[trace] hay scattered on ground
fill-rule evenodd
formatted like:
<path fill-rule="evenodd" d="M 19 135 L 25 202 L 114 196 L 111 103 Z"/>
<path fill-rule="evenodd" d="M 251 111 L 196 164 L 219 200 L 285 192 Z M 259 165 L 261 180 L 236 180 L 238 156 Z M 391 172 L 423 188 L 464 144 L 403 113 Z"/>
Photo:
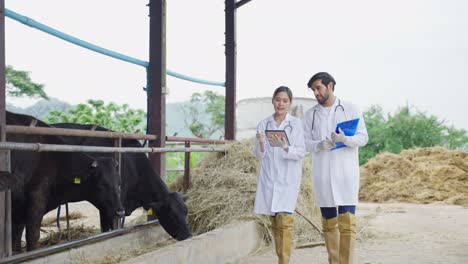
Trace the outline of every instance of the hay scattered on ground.
<path fill-rule="evenodd" d="M 57 225 L 56 224 L 56 217 L 52 216 L 48 217 L 47 217 L 42 220 L 41 226 L 45 227 L 49 227 Z M 69 213 L 69 219 L 70 221 L 73 220 L 81 219 L 85 217 L 81 212 L 77 211 L 73 211 Z M 62 216 L 60 216 L 60 221 L 61 223 L 64 222 L 66 223 L 66 216 L 64 215 Z"/>
<path fill-rule="evenodd" d="M 67 242 L 67 231 L 66 227 L 57 231 L 55 230 L 51 230 L 45 231 L 49 234 L 38 242 L 40 247 L 45 247 L 58 244 L 63 242 Z M 92 236 L 101 232 L 97 228 L 81 225 L 77 226 L 71 225 L 70 228 L 70 234 L 71 240 L 75 240 Z"/>
<path fill-rule="evenodd" d="M 168 246 L 177 242 L 176 240 L 171 238 L 154 244 L 147 247 L 143 247 L 138 249 L 131 250 L 127 252 L 123 250 L 121 253 L 112 255 L 113 256 L 107 256 L 101 259 L 89 259 L 83 254 L 79 254 L 73 257 L 70 262 L 72 264 L 114 264 L 119 263 L 124 261 L 141 255 Z"/>
<path fill-rule="evenodd" d="M 227 224 L 248 220 L 255 220 L 262 227 L 264 240 L 267 243 L 271 242 L 271 229 L 269 217 L 253 214 L 253 206 L 257 183 L 257 170 L 259 162 L 252 152 L 252 140 L 228 144 L 226 153 L 210 153 L 197 168 L 192 171 L 192 185 L 187 194 L 189 198 L 187 202 L 189 210 L 188 220 L 192 230 L 195 234 L 199 234 L 210 231 Z M 319 212 L 316 208 L 312 187 L 310 157 L 304 160 L 304 175 L 302 179 L 301 190 L 296 206 L 297 210 L 306 217 L 311 220 L 320 228 L 320 221 Z M 296 213 L 295 217 L 294 244 L 323 240 L 320 235 L 303 217 Z M 170 188 L 178 191 L 182 191 L 182 182 L 179 178 Z"/>
<path fill-rule="evenodd" d="M 440 201 L 450 204 L 454 204 L 468 206 L 468 152 L 459 150 L 451 150 L 441 147 L 433 147 L 408 150 L 404 150 L 398 155 L 387 153 L 380 154 L 368 161 L 366 165 L 361 166 L 361 181 L 360 200 L 364 201 L 379 202 L 394 201 L 418 203 L 428 203 Z"/>

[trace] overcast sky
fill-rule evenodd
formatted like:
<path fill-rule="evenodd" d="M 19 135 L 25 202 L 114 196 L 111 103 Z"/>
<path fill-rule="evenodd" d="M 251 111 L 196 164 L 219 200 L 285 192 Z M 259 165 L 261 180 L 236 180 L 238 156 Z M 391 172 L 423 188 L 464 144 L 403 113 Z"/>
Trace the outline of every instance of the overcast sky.
<path fill-rule="evenodd" d="M 344 100 L 352 101 L 364 110 L 374 104 L 380 104 L 386 111 L 394 112 L 399 106 L 410 105 L 421 111 L 435 115 L 458 128 L 468 129 L 468 112 L 465 107 L 468 97 L 468 1 L 462 0 L 338 0 L 332 1 L 304 0 L 254 0 L 237 10 L 237 37 L 238 73 L 237 100 L 270 95 L 277 86 L 288 85 L 297 97 L 313 97 L 306 87 L 307 80 L 317 71 L 329 71 L 337 81 L 335 93 Z M 135 108 L 146 109 L 146 96 L 142 89 L 145 85 L 146 74 L 143 67 L 116 60 L 76 46 L 6 18 L 6 63 L 18 69 L 29 71 L 34 81 L 45 85 L 45 91 L 51 96 L 76 104 L 91 98 L 128 104 Z M 143 60 L 148 61 L 148 0 L 85 0 L 75 1 L 49 0 L 33 1 L 5 0 L 6 8 L 91 43 Z M 224 34 L 224 0 L 167 0 L 167 68 L 173 71 L 203 79 L 223 82 L 225 77 Z M 223 87 L 200 85 L 167 76 L 169 92 L 167 102 L 186 101 L 193 92 L 201 92 L 208 89 L 224 94 Z M 6 98 L 9 102 L 26 105 L 31 102 Z"/>

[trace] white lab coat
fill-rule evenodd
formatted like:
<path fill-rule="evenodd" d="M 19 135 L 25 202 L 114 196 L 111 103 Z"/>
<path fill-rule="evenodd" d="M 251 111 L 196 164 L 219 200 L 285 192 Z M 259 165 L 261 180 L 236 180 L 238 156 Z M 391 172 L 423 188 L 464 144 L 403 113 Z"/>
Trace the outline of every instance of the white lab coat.
<path fill-rule="evenodd" d="M 358 201 L 359 183 L 359 168 L 358 147 L 364 146 L 368 140 L 368 136 L 366 126 L 361 112 L 357 107 L 352 104 L 336 98 L 336 99 L 328 114 L 323 105 L 317 104 L 305 113 L 304 118 L 304 130 L 306 150 L 312 154 L 312 167 L 313 183 L 317 206 L 322 207 L 334 207 L 344 205 L 357 205 Z M 334 150 L 317 150 L 318 143 L 326 138 L 330 139 L 331 133 L 336 129 L 336 124 L 350 119 L 360 118 L 355 136 L 348 137 L 347 147 Z M 339 106 L 340 102 L 342 107 Z"/>
<path fill-rule="evenodd" d="M 260 122 L 257 127 L 258 131 L 273 130 L 285 130 L 289 140 L 290 144 L 288 152 L 285 151 L 278 147 L 271 147 L 266 139 L 264 144 L 265 148 L 264 152 L 260 151 L 259 143 L 257 138 L 254 148 L 254 153 L 261 161 L 258 178 L 257 189 L 254 206 L 254 213 L 269 215 L 274 215 L 278 212 L 286 212 L 293 213 L 299 192 L 302 173 L 302 160 L 306 154 L 304 142 L 303 128 L 301 120 L 289 114 L 288 113 L 282 123 L 278 127 L 272 115 Z"/>

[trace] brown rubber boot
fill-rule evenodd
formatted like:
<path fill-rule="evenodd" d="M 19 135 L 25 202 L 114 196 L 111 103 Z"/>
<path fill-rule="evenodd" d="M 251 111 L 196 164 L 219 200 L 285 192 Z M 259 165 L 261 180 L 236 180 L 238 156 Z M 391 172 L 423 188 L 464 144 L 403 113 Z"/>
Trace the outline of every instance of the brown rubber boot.
<path fill-rule="evenodd" d="M 338 226 L 340 234 L 339 257 L 339 264 L 353 264 L 354 251 L 356 235 L 356 219 L 355 215 L 347 211 L 346 213 L 338 215 Z"/>
<path fill-rule="evenodd" d="M 278 231 L 278 238 L 277 253 L 279 260 L 278 264 L 288 264 L 291 254 L 292 235 L 293 231 L 293 216 L 290 214 L 281 213 L 277 213 L 276 218 L 275 216 L 276 224 Z"/>
<path fill-rule="evenodd" d="M 339 262 L 339 242 L 338 221 L 337 217 L 333 217 L 335 218 L 328 219 L 322 218 L 322 228 L 324 235 L 326 247 L 328 254 L 328 258 L 329 264 L 338 264 Z"/>
<path fill-rule="evenodd" d="M 270 218 L 271 222 L 273 236 L 275 249 L 276 251 L 276 253 L 279 257 L 280 251 L 280 250 L 278 246 L 279 241 L 279 230 L 276 224 L 276 220 L 275 216 L 271 216 Z"/>

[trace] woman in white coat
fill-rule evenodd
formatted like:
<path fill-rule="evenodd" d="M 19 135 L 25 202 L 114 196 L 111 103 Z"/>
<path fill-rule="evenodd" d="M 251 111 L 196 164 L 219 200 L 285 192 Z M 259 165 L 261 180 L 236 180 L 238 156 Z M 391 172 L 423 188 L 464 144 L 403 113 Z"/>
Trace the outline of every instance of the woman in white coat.
<path fill-rule="evenodd" d="M 274 91 L 272 102 L 274 107 L 274 114 L 267 117 L 258 124 L 254 153 L 261 161 L 258 179 L 257 189 L 254 206 L 254 213 L 267 215 L 271 216 L 272 226 L 276 250 L 280 264 L 289 263 L 289 259 L 291 254 L 291 247 L 293 227 L 293 220 L 292 213 L 294 212 L 297 199 L 299 193 L 302 173 L 302 160 L 305 154 L 305 148 L 302 121 L 288 113 L 292 99 L 292 92 L 288 87 L 282 86 Z M 271 136 L 267 138 L 264 133 L 269 130 L 278 130 L 286 132 L 287 138 Z"/>
<path fill-rule="evenodd" d="M 304 114 L 304 126 L 305 142 L 307 151 L 312 153 L 312 171 L 314 182 L 314 189 L 317 205 L 321 208 L 322 218 L 322 226 L 329 258 L 329 263 L 336 264 L 352 263 L 356 230 L 355 209 L 358 202 L 359 180 L 359 168 L 358 147 L 364 146 L 368 140 L 366 126 L 361 112 L 357 107 L 336 97 L 334 93 L 335 81 L 331 75 L 322 71 L 314 75 L 308 83 L 308 87 L 313 91 L 318 103 Z M 359 122 L 355 134 L 351 136 L 345 136 L 343 131 L 335 132 L 336 124 L 346 121 L 351 120 L 359 118 Z M 338 141 L 344 143 L 345 147 L 334 149 Z"/>

